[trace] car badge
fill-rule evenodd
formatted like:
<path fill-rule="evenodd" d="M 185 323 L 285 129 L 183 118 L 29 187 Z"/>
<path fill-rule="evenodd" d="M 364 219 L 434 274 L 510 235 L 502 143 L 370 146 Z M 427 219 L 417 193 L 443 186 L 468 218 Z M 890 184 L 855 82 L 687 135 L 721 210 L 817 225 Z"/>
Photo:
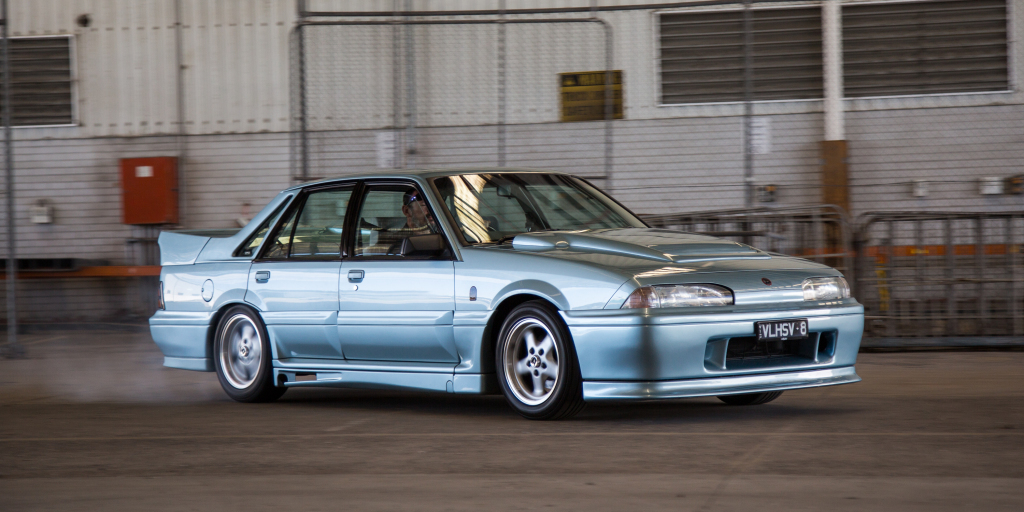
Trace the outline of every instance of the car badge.
<path fill-rule="evenodd" d="M 761 281 L 767 286 L 771 286 L 772 283 L 770 279 L 766 278 L 762 278 Z"/>

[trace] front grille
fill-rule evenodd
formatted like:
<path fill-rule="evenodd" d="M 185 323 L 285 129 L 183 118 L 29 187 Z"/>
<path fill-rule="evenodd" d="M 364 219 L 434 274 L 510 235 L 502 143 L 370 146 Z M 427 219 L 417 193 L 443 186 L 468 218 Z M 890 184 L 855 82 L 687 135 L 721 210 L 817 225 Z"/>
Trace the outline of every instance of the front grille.
<path fill-rule="evenodd" d="M 775 357 L 799 355 L 800 341 L 759 341 L 754 337 L 735 337 L 728 340 L 726 359 L 727 363 L 731 361 L 754 359 L 769 359 Z"/>
<path fill-rule="evenodd" d="M 838 332 L 832 331 L 825 332 L 812 332 L 809 337 L 803 340 L 771 341 L 759 341 L 753 336 L 712 339 L 708 341 L 705 353 L 705 367 L 710 371 L 734 371 L 752 369 L 766 369 L 803 366 L 826 362 L 834 356 Z"/>

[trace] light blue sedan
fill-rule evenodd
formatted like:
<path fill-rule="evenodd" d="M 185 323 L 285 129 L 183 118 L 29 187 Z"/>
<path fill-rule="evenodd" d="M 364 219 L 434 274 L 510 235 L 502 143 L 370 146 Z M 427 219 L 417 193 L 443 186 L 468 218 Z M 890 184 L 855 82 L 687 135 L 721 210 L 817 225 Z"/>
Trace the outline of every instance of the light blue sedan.
<path fill-rule="evenodd" d="M 830 267 L 712 237 L 653 228 L 582 178 L 546 170 L 478 170 L 397 172 L 327 180 L 286 189 L 239 232 L 165 232 L 160 235 L 161 261 L 160 308 L 150 320 L 151 331 L 168 367 L 215 372 L 228 396 L 242 402 L 271 401 L 292 387 L 321 386 L 416 389 L 452 393 L 502 393 L 512 408 L 531 420 L 572 417 L 589 401 L 716 396 L 727 404 L 746 405 L 770 402 L 786 390 L 858 382 L 855 365 L 863 328 L 863 307 L 851 296 L 844 276 Z"/>

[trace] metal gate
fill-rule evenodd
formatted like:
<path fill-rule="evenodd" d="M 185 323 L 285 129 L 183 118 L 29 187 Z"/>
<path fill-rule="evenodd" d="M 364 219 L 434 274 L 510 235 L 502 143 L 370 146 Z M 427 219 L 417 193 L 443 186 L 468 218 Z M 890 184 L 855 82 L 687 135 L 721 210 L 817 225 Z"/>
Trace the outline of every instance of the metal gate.
<path fill-rule="evenodd" d="M 1024 238 L 1024 211 L 999 213 L 914 212 L 872 212 L 860 216 L 857 244 L 859 254 L 857 274 L 858 298 L 866 307 L 865 336 L 879 339 L 912 338 L 984 338 L 993 343 L 993 338 L 1024 336 L 1024 260 L 1021 249 Z"/>
<path fill-rule="evenodd" d="M 831 205 L 801 207 L 738 209 L 645 216 L 644 220 L 653 226 L 711 235 L 736 240 L 767 251 L 802 257 L 831 266 L 850 276 L 853 268 L 852 235 L 846 214 L 841 208 Z M 856 285 L 851 278 L 851 287 Z"/>

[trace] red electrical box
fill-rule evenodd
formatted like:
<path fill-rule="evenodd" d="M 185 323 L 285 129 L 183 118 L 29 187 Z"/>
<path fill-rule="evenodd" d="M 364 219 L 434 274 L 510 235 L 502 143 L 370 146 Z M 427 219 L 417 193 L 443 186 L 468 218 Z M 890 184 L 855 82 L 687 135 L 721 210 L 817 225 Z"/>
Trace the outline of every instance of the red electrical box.
<path fill-rule="evenodd" d="M 120 175 L 121 179 L 123 224 L 177 224 L 178 218 L 177 157 L 150 157 L 148 158 L 132 158 L 120 160 Z"/>

